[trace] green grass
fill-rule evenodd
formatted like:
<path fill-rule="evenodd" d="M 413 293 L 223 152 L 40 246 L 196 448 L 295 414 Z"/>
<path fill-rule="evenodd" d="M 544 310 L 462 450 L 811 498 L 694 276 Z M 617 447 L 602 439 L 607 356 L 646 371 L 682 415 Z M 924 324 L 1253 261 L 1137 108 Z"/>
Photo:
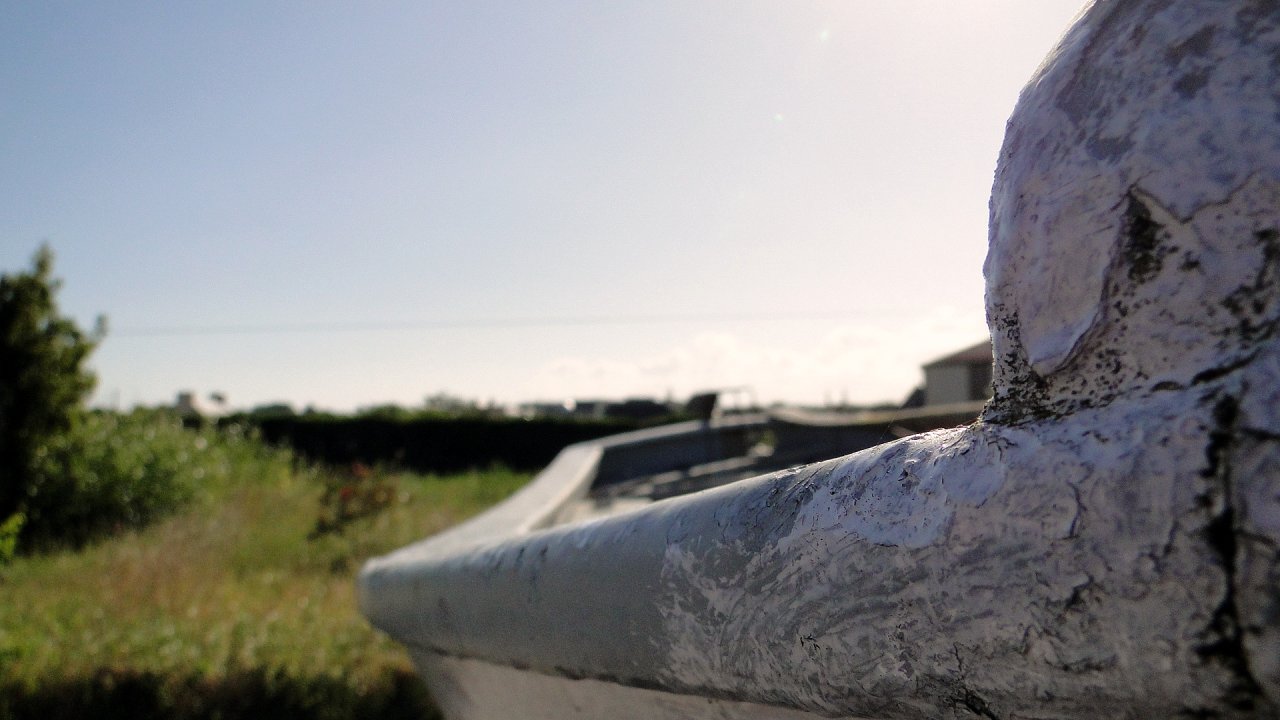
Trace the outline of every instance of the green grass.
<path fill-rule="evenodd" d="M 218 464 L 186 509 L 153 525 L 80 549 L 19 557 L 0 572 L 0 718 L 39 717 L 275 718 L 430 717 L 435 714 L 402 649 L 371 628 L 355 609 L 354 574 L 363 560 L 434 533 L 498 501 L 526 482 L 529 476 L 500 470 L 436 478 L 376 471 L 369 477 L 299 467 L 287 454 L 239 444 L 208 451 Z M 338 488 L 346 498 L 374 482 L 380 490 L 376 512 L 342 522 L 339 531 L 316 533 L 322 517 L 331 517 Z"/>

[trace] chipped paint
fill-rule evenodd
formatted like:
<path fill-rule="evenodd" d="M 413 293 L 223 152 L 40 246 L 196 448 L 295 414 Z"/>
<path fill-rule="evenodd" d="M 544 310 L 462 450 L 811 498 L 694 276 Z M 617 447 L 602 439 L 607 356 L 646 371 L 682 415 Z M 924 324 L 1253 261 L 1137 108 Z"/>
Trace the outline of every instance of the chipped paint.
<path fill-rule="evenodd" d="M 1280 222 L 1280 5 L 1271 0 L 1208 3 L 1191 0 L 1110 0 L 1089 7 L 1026 87 L 1012 116 L 993 187 L 986 297 L 996 359 L 995 396 L 978 424 L 902 439 L 842 458 L 747 480 L 593 521 L 543 527 L 609 450 L 582 448 L 522 499 L 448 537 L 371 562 L 361 574 L 361 607 L 374 622 L 405 643 L 453 718 L 487 718 L 514 714 L 552 717 L 809 717 L 913 718 L 1278 717 L 1280 711 Z M 536 524 L 517 520 L 535 505 Z"/>

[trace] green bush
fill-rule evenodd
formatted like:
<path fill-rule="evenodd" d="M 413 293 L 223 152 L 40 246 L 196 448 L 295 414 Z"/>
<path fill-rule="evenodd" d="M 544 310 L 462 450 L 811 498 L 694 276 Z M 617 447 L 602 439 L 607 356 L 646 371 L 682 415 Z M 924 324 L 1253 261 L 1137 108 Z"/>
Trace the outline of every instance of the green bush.
<path fill-rule="evenodd" d="M 227 474 L 231 453 L 272 453 L 234 428 L 193 430 L 184 428 L 180 419 L 171 413 L 157 410 L 136 410 L 129 414 L 90 412 L 70 429 L 39 448 L 25 504 L 26 522 L 21 534 L 21 546 L 26 549 L 64 545 L 79 546 L 111 533 L 141 527 L 182 507 L 200 488 Z"/>

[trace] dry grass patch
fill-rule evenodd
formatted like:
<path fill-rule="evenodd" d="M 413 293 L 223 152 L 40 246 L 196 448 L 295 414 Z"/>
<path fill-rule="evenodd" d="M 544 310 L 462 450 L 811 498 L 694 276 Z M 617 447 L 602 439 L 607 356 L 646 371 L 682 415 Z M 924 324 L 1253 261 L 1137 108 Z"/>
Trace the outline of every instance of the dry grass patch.
<path fill-rule="evenodd" d="M 356 610 L 354 572 L 364 559 L 429 535 L 494 503 L 527 481 L 528 475 L 497 471 L 438 477 L 378 472 L 377 479 L 395 490 L 391 501 L 375 513 L 349 521 L 338 532 L 314 533 L 329 489 L 348 481 L 347 475 L 293 468 L 288 459 L 265 455 L 228 476 L 225 485 L 208 488 L 188 510 L 151 527 L 79 550 L 20 558 L 0 573 L 0 717 L 288 717 L 429 716 L 433 711 L 401 648 L 370 628 Z"/>

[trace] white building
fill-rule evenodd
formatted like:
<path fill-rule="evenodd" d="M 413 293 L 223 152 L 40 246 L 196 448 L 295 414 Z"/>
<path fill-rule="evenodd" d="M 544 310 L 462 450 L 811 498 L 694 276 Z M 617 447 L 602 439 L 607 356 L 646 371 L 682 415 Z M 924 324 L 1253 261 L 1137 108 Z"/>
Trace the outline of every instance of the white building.
<path fill-rule="evenodd" d="M 936 405 L 988 400 L 992 395 L 992 373 L 993 357 L 990 341 L 986 340 L 973 346 L 933 361 L 923 366 L 925 377 L 924 405 Z"/>

